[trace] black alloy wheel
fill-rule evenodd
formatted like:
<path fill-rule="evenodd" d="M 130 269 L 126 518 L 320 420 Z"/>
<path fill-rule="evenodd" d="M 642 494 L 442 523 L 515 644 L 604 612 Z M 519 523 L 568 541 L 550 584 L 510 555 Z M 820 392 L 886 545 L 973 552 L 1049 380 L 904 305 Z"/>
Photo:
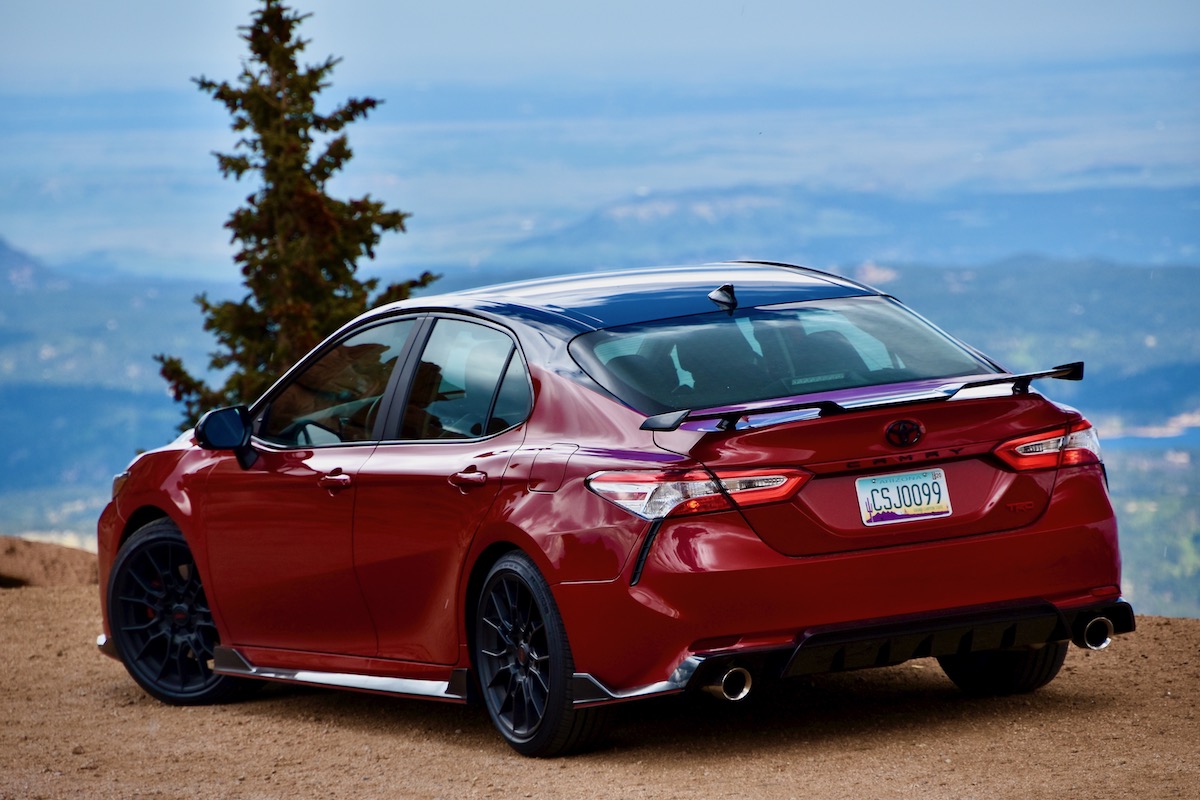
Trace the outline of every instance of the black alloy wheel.
<path fill-rule="evenodd" d="M 225 701 L 252 682 L 212 672 L 212 660 L 219 637 L 192 554 L 178 527 L 168 519 L 159 519 L 139 529 L 123 544 L 114 563 L 108 586 L 109 623 L 118 655 L 132 677 L 148 693 L 162 701 L 173 705 L 195 705 Z"/>
<path fill-rule="evenodd" d="M 604 708 L 575 709 L 570 692 L 573 663 L 565 630 L 547 583 L 530 559 L 522 553 L 514 552 L 502 556 L 490 570 L 479 598 L 474 634 L 474 658 L 485 703 L 494 725 L 514 749 L 525 755 L 547 757 L 581 749 L 591 744 L 602 730 Z"/>

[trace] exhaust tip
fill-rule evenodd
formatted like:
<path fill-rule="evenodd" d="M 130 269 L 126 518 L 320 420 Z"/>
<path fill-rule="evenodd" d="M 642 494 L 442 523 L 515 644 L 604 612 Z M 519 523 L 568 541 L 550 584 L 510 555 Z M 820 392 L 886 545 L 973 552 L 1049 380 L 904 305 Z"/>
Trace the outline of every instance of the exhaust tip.
<path fill-rule="evenodd" d="M 1114 634 L 1114 626 L 1111 620 L 1106 617 L 1098 616 L 1088 621 L 1075 641 L 1076 645 L 1095 651 L 1103 650 L 1110 645 Z"/>
<path fill-rule="evenodd" d="M 753 680 L 751 673 L 743 667 L 732 667 L 723 674 L 719 681 L 704 687 L 705 691 L 727 701 L 736 702 L 745 699 L 751 691 Z"/>

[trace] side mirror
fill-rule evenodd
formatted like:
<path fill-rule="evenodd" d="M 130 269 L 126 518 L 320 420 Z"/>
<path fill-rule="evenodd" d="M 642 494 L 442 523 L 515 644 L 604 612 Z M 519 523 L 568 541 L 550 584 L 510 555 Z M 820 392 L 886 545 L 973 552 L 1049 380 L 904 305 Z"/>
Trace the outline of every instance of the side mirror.
<path fill-rule="evenodd" d="M 251 422 L 248 409 L 242 405 L 211 410 L 202 416 L 195 427 L 195 437 L 201 448 L 208 450 L 232 450 L 237 457 L 239 465 L 245 470 L 253 465 L 257 459 L 257 454 L 251 444 Z"/>

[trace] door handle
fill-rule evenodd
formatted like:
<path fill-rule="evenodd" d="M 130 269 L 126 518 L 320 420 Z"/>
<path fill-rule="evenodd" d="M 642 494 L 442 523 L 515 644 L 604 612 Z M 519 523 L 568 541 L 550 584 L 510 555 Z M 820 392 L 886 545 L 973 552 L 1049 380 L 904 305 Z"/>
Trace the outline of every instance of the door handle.
<path fill-rule="evenodd" d="M 480 486 L 486 483 L 488 473 L 471 469 L 472 470 L 456 472 L 449 477 L 449 483 L 462 489 L 470 488 L 474 486 Z"/>
<path fill-rule="evenodd" d="M 352 479 L 350 475 L 343 473 L 339 467 L 331 472 L 321 476 L 318 480 L 318 485 L 322 488 L 329 490 L 331 493 L 343 490 L 349 488 L 352 483 Z"/>

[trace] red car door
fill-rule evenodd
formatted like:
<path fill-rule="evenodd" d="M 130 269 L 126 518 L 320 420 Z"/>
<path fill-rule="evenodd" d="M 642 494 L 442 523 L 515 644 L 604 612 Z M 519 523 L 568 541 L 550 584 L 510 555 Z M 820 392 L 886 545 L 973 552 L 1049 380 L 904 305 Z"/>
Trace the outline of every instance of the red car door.
<path fill-rule="evenodd" d="M 216 465 L 208 479 L 202 512 L 214 607 L 224 625 L 227 644 L 370 656 L 377 650 L 375 630 L 355 574 L 352 534 L 359 473 L 375 448 L 384 421 L 379 418 L 419 324 L 415 318 L 389 320 L 352 332 L 312 355 L 255 407 L 256 461 L 244 470 L 231 455 Z"/>
<path fill-rule="evenodd" d="M 356 475 L 373 448 L 360 446 L 261 452 L 256 464 L 244 471 L 232 457 L 223 459 L 212 471 L 207 487 L 210 498 L 204 517 L 214 602 L 233 645 L 285 648 L 291 650 L 369 655 L 375 650 L 375 631 L 354 577 L 351 539 Z"/>
<path fill-rule="evenodd" d="M 472 538 L 496 496 L 510 456 L 522 444 L 531 395 L 528 374 L 511 338 L 496 328 L 456 319 L 437 319 L 419 360 L 409 371 L 405 402 L 397 406 L 390 438 L 379 445 L 357 474 L 354 549 L 359 582 L 377 627 L 380 657 L 440 664 L 454 663 L 458 657 L 458 623 L 462 616 L 456 595 Z"/>

